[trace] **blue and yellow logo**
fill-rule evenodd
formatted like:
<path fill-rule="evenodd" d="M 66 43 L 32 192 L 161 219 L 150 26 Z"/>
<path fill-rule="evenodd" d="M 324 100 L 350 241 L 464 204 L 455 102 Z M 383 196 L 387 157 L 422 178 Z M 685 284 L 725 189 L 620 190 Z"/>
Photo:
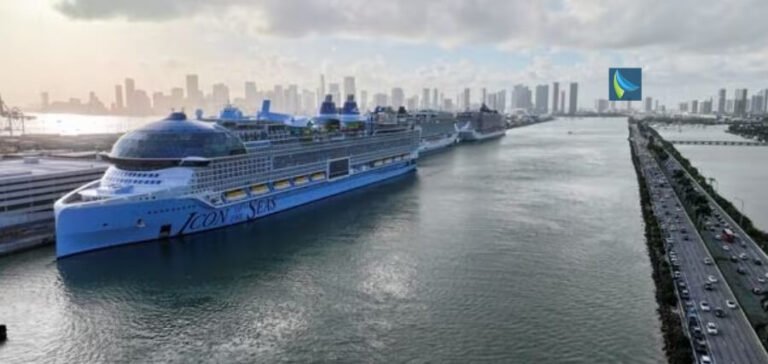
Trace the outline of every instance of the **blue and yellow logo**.
<path fill-rule="evenodd" d="M 642 99 L 642 75 L 641 68 L 609 68 L 609 100 L 614 101 L 637 101 Z"/>

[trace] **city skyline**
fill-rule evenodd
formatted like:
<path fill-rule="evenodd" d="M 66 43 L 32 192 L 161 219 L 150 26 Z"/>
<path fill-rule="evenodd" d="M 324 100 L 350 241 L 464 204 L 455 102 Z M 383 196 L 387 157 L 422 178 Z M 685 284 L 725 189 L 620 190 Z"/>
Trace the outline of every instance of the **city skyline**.
<path fill-rule="evenodd" d="M 396 86 L 407 90 L 438 89 L 453 100 L 464 89 L 510 90 L 515 84 L 538 85 L 559 81 L 565 90 L 570 82 L 579 82 L 579 108 L 593 108 L 592 101 L 604 97 L 608 67 L 625 66 L 644 67 L 644 91 L 669 106 L 685 100 L 710 98 L 716 88 L 760 90 L 766 87 L 768 46 L 763 35 L 768 26 L 757 18 L 768 5 L 754 0 L 725 5 L 715 2 L 640 3 L 616 1 L 611 3 L 552 1 L 543 2 L 485 1 L 470 3 L 459 1 L 395 1 L 387 5 L 341 1 L 333 8 L 345 8 L 345 13 L 331 12 L 329 6 L 310 0 L 297 7 L 293 2 L 201 1 L 162 0 L 150 2 L 106 3 L 81 0 L 32 0 L 0 4 L 0 34 L 7 40 L 4 49 L 13 56 L 0 60 L 0 94 L 13 105 L 39 103 L 40 93 L 46 90 L 53 101 L 77 95 L 85 100 L 91 91 L 103 98 L 112 93 L 115 82 L 127 74 L 149 90 L 171 90 L 186 73 L 206 75 L 201 87 L 207 89 L 217 82 L 238 88 L 247 79 L 262 85 L 306 84 L 321 73 L 343 86 L 343 76 L 356 76 L 356 90 L 388 94 Z M 374 20 L 391 13 L 409 15 L 385 24 Z M 653 23 L 629 21 L 640 15 L 655 19 Z M 718 16 L 728 11 L 743 14 L 739 19 Z M 446 22 L 438 24 L 426 14 L 437 15 Z M 307 21 L 328 16 L 329 22 Z M 611 28 L 611 35 L 599 30 Z"/>

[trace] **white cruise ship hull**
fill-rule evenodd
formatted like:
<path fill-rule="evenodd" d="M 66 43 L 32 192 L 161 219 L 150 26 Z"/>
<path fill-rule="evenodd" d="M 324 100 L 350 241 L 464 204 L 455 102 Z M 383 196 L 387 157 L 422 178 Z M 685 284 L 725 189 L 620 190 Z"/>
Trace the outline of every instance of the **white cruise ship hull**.
<path fill-rule="evenodd" d="M 86 203 L 75 207 L 62 208 L 58 202 L 55 208 L 56 220 L 56 252 L 57 258 L 120 245 L 160 239 L 194 233 L 249 221 L 328 197 L 366 186 L 411 172 L 416 168 L 413 159 L 331 181 L 311 182 L 301 187 L 281 192 L 276 192 L 217 207 L 211 206 L 194 197 L 143 201 L 101 204 L 97 202 Z"/>
<path fill-rule="evenodd" d="M 479 141 L 496 138 L 503 136 L 507 133 L 505 129 L 498 130 L 493 132 L 485 133 L 479 132 L 473 129 L 468 130 L 462 130 L 460 133 L 460 137 L 462 141 Z"/>
<path fill-rule="evenodd" d="M 442 138 L 428 140 L 426 139 L 422 139 L 418 149 L 420 154 L 424 153 L 435 152 L 449 147 L 454 145 L 458 141 L 459 137 L 459 133 L 457 132 L 455 133 L 449 134 Z"/>

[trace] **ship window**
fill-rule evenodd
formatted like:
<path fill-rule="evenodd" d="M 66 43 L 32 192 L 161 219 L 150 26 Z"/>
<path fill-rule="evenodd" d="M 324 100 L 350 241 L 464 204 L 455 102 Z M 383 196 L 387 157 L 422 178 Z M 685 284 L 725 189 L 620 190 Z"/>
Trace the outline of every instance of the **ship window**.
<path fill-rule="evenodd" d="M 331 161 L 330 161 L 328 165 L 328 174 L 330 179 L 341 177 L 349 174 L 349 158 Z"/>

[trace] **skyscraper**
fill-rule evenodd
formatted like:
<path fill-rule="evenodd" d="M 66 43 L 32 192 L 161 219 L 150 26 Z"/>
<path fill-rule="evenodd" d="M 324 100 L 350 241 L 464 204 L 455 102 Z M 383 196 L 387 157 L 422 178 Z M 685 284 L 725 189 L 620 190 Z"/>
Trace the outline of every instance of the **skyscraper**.
<path fill-rule="evenodd" d="M 481 95 L 482 95 L 481 102 L 482 104 L 486 104 L 488 100 L 487 99 L 487 93 L 486 88 L 482 88 Z"/>
<path fill-rule="evenodd" d="M 136 110 L 135 99 L 135 81 L 131 78 L 125 78 L 125 99 L 126 109 L 129 114 L 134 114 Z"/>
<path fill-rule="evenodd" d="M 341 93 L 340 85 L 337 83 L 330 83 L 328 86 L 328 94 L 332 95 L 333 101 L 339 106 L 343 104 L 343 99 Z"/>
<path fill-rule="evenodd" d="M 736 89 L 734 99 L 734 114 L 740 116 L 746 115 L 747 109 L 747 89 Z"/>
<path fill-rule="evenodd" d="M 41 95 L 41 99 L 40 110 L 42 111 L 46 111 L 49 107 L 50 105 L 49 96 L 48 92 L 42 92 Z"/>
<path fill-rule="evenodd" d="M 549 89 L 548 84 L 536 85 L 535 100 L 535 109 L 538 114 L 546 114 L 548 111 Z"/>
<path fill-rule="evenodd" d="M 342 99 L 345 100 L 350 95 L 356 96 L 355 78 L 352 76 L 346 76 L 348 77 L 344 77 L 344 94 Z"/>
<path fill-rule="evenodd" d="M 197 74 L 187 74 L 186 77 L 186 82 L 187 100 L 192 104 L 196 104 L 202 101 L 202 97 L 201 92 L 199 86 L 199 82 Z M 128 93 L 126 89 L 126 95 Z"/>
<path fill-rule="evenodd" d="M 469 110 L 470 106 L 471 108 L 470 95 L 470 90 L 469 88 L 465 88 L 463 94 L 463 106 L 465 110 Z"/>
<path fill-rule="evenodd" d="M 560 94 L 560 106 L 559 111 L 560 109 L 563 114 L 565 110 L 565 92 L 563 89 Z"/>
<path fill-rule="evenodd" d="M 692 114 L 698 114 L 699 112 L 699 105 L 698 100 L 692 100 L 691 103 L 690 109 Z"/>
<path fill-rule="evenodd" d="M 429 88 L 425 88 L 423 89 L 422 100 L 422 108 L 425 109 L 429 109 L 430 107 L 430 90 Z"/>
<path fill-rule="evenodd" d="M 229 89 L 226 84 L 218 83 L 212 86 L 212 100 L 216 107 L 222 107 L 227 104 L 230 100 Z"/>
<path fill-rule="evenodd" d="M 368 110 L 368 94 L 366 90 L 361 90 L 360 95 L 359 109 L 362 111 Z"/>
<path fill-rule="evenodd" d="M 650 97 L 646 97 L 645 100 L 645 110 L 643 110 L 647 113 L 650 113 L 652 110 L 652 98 Z"/>
<path fill-rule="evenodd" d="M 122 87 L 121 85 L 115 85 L 115 111 L 121 112 L 124 108 L 123 92 Z"/>
<path fill-rule="evenodd" d="M 438 92 L 437 88 L 434 88 L 433 91 L 432 104 L 432 108 L 437 109 L 439 109 L 440 106 L 438 102 Z"/>
<path fill-rule="evenodd" d="M 719 90 L 718 95 L 717 113 L 720 114 L 724 114 L 726 110 L 726 90 L 727 89 L 723 88 Z"/>
<path fill-rule="evenodd" d="M 569 99 L 569 114 L 573 115 L 576 114 L 578 103 L 578 83 L 574 82 L 570 82 Z"/>
<path fill-rule="evenodd" d="M 392 107 L 397 108 L 398 108 L 405 105 L 405 97 L 403 89 L 398 87 L 396 87 L 391 90 L 391 101 Z"/>
<path fill-rule="evenodd" d="M 552 109 L 552 113 L 554 114 L 558 112 L 559 90 L 559 83 L 554 81 L 553 86 Z"/>
<path fill-rule="evenodd" d="M 251 81 L 246 81 L 244 85 L 244 96 L 246 104 L 250 107 L 258 107 L 259 100 L 258 99 L 258 92 L 257 87 L 255 82 Z"/>
<path fill-rule="evenodd" d="M 529 88 L 524 85 L 518 84 L 513 87 L 512 94 L 512 108 L 522 109 L 527 111 L 532 109 L 532 101 L 531 92 Z"/>
<path fill-rule="evenodd" d="M 321 98 L 325 99 L 324 98 L 326 93 L 326 88 L 324 75 L 322 73 L 320 76 L 320 92 L 322 93 Z"/>

